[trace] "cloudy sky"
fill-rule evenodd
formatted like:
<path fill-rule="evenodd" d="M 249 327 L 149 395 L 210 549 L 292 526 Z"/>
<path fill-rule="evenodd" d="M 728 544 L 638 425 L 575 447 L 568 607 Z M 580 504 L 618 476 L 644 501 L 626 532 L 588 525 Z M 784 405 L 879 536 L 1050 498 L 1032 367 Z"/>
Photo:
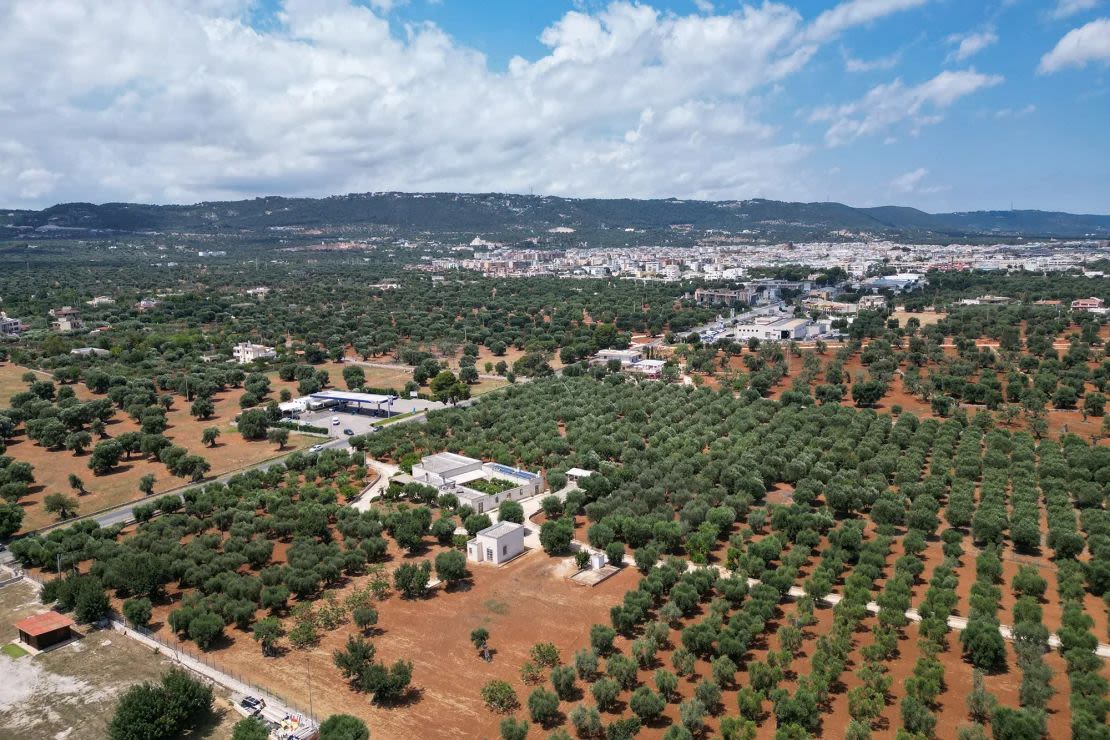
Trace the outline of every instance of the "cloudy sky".
<path fill-rule="evenodd" d="M 65 201 L 191 202 L 265 195 L 320 195 L 368 191 L 502 191 L 614 197 L 832 199 L 856 205 L 906 204 L 934 211 L 1016 207 L 1110 213 L 1110 0 L 792 0 L 747 4 L 722 0 L 646 0 L 642 2 L 561 0 L 0 0 L 0 207 L 39 207 Z"/>

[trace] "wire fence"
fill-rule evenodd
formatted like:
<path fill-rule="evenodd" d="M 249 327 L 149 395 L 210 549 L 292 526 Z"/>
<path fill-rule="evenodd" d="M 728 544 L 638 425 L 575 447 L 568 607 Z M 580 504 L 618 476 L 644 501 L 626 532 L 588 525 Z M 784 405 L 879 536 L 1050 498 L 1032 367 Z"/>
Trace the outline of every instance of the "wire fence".
<path fill-rule="evenodd" d="M 217 684 L 232 692 L 252 695 L 265 699 L 268 705 L 277 705 L 310 721 L 318 727 L 319 721 L 316 715 L 298 702 L 269 687 L 264 687 L 242 673 L 218 661 L 210 654 L 175 640 L 171 640 L 147 629 L 128 625 L 120 615 L 112 611 L 108 619 L 114 629 L 141 642 L 154 643 L 162 654 L 211 683 Z M 46 585 L 46 581 L 30 571 L 23 571 L 21 575 L 40 588 Z M 198 670 L 197 665 L 208 670 Z"/>

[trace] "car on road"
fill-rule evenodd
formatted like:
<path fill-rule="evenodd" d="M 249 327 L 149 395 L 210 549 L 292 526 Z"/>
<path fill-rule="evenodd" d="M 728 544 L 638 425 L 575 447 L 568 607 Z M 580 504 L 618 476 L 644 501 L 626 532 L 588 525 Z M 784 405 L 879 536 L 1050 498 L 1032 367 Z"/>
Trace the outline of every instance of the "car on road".
<path fill-rule="evenodd" d="M 251 696 L 245 696 L 240 702 L 240 706 L 249 716 L 258 715 L 266 705 L 265 700 Z"/>
<path fill-rule="evenodd" d="M 320 444 L 316 444 L 309 448 L 309 453 L 318 453 L 324 450 L 324 445 Z"/>
<path fill-rule="evenodd" d="M 338 416 L 333 416 L 331 422 L 332 426 L 337 426 L 341 424 L 340 419 Z"/>
<path fill-rule="evenodd" d="M 354 431 L 352 429 L 348 428 L 344 428 L 342 433 L 346 436 L 352 436 L 354 435 Z"/>

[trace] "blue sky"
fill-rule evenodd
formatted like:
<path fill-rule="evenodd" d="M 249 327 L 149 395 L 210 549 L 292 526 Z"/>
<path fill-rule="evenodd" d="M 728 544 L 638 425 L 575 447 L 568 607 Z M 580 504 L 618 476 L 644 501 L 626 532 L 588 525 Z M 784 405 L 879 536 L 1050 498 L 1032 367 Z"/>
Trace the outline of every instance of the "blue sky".
<path fill-rule="evenodd" d="M 555 0 L 153 0 L 140 10 L 124 0 L 12 0 L 0 9 L 0 168 L 0 205 L 34 208 L 67 200 L 182 202 L 272 194 L 317 195 L 369 190 L 531 191 L 573 196 L 836 200 L 855 205 L 900 204 L 936 211 L 1020 208 L 1110 213 L 1110 0 L 816 0 L 748 5 L 735 2 L 559 2 Z"/>

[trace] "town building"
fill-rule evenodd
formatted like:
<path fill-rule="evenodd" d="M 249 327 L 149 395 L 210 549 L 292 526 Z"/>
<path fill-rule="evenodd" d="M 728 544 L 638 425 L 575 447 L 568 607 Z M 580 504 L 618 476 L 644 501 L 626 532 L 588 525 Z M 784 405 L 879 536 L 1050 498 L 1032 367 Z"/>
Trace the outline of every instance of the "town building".
<path fill-rule="evenodd" d="M 700 305 L 722 305 L 731 306 L 736 305 L 749 306 L 753 304 L 757 296 L 756 291 L 746 288 L 731 290 L 727 289 L 699 288 L 694 291 L 694 300 Z"/>
<path fill-rule="evenodd" d="M 522 524 L 506 521 L 502 521 L 477 532 L 474 538 L 467 542 L 467 557 L 473 562 L 487 562 L 497 565 L 507 562 L 524 552 L 524 539 L 525 529 Z"/>
<path fill-rule="evenodd" d="M 109 296 L 97 296 L 85 303 L 92 307 L 98 307 L 110 305 L 114 305 L 115 299 Z"/>
<path fill-rule="evenodd" d="M 455 495 L 460 503 L 469 505 L 479 514 L 494 511 L 503 501 L 524 499 L 541 493 L 544 488 L 544 481 L 539 475 L 497 463 L 484 463 L 480 460 L 448 452 L 441 452 L 424 458 L 418 463 L 413 465 L 411 477 L 398 476 L 393 479 L 402 483 L 409 479 L 414 482 L 435 487 L 441 492 Z"/>
<path fill-rule="evenodd" d="M 857 304 L 858 310 L 880 310 L 885 308 L 887 304 L 887 300 L 884 296 L 878 295 L 870 295 L 866 296 L 861 296 Z"/>
<path fill-rule="evenodd" d="M 259 344 L 245 342 L 236 344 L 232 352 L 233 356 L 239 364 L 248 364 L 260 359 L 270 359 L 277 356 L 274 348 Z"/>
<path fill-rule="evenodd" d="M 63 332 L 70 332 L 83 330 L 85 326 L 82 319 L 80 310 L 69 306 L 65 306 L 58 309 L 52 309 L 48 312 L 52 319 L 51 328 L 56 331 Z"/>
<path fill-rule="evenodd" d="M 1074 311 L 1100 312 L 1105 309 L 1105 304 L 1102 299 L 1095 297 L 1080 299 L 1072 301 L 1070 308 Z"/>
<path fill-rule="evenodd" d="M 144 298 L 135 304 L 134 308 L 139 311 L 143 312 L 155 309 L 160 305 L 159 301 L 148 298 Z"/>
<path fill-rule="evenodd" d="M 24 326 L 20 320 L 14 318 L 8 317 L 6 313 L 0 311 L 0 337 L 17 337 L 21 335 L 24 330 Z"/>
<path fill-rule="evenodd" d="M 20 620 L 13 625 L 17 631 L 19 641 L 35 650 L 40 651 L 64 642 L 72 638 L 75 634 L 74 630 L 75 622 L 69 617 L 54 611 L 49 611 Z"/>

